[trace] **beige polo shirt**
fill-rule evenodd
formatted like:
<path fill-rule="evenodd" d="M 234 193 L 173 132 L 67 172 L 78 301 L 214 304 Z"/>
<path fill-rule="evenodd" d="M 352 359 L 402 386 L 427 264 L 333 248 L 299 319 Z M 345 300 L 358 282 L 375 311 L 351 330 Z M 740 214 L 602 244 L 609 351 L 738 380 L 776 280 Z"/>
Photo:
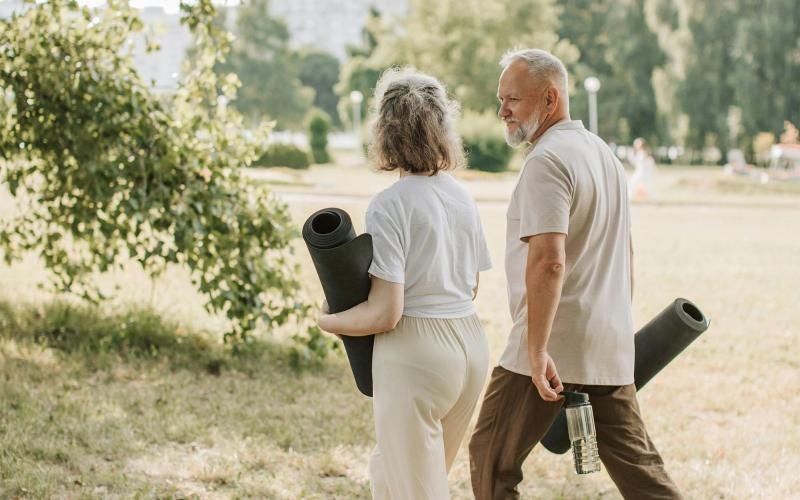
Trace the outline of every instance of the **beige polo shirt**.
<path fill-rule="evenodd" d="M 527 154 L 509 205 L 507 216 L 506 270 L 509 302 L 513 325 L 500 365 L 513 372 L 530 375 L 527 347 L 527 307 L 525 276 L 528 246 L 522 239 L 548 232 L 565 233 L 566 263 L 563 288 L 547 348 L 564 383 L 600 385 L 625 385 L 633 382 L 634 352 L 630 281 L 630 217 L 625 175 L 621 164 L 602 140 L 585 129 L 580 121 L 565 120 L 551 127 L 540 137 Z"/>

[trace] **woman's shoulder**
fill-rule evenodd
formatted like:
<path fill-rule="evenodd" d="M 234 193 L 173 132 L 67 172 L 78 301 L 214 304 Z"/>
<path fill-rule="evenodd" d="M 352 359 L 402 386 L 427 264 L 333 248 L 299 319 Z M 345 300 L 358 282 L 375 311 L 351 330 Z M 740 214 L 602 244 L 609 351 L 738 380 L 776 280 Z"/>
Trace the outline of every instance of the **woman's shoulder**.
<path fill-rule="evenodd" d="M 385 214 L 391 213 L 397 210 L 402 205 L 404 194 L 399 187 L 399 183 L 396 182 L 377 193 L 372 197 L 368 205 L 367 212 L 379 212 Z"/>
<path fill-rule="evenodd" d="M 472 197 L 470 192 L 465 182 L 459 179 L 453 174 L 449 172 L 445 172 L 438 174 L 443 176 L 444 183 L 447 185 L 452 186 L 452 188 L 461 194 L 470 198 Z"/>

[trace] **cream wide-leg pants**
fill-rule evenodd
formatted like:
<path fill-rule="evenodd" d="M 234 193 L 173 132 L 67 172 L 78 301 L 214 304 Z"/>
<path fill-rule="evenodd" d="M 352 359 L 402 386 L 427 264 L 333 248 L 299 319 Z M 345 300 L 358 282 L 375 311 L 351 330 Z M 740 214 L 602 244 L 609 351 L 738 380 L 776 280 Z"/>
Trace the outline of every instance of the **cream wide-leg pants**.
<path fill-rule="evenodd" d="M 488 370 L 488 345 L 477 315 L 454 319 L 402 317 L 395 330 L 376 336 L 373 354 L 373 404 L 377 444 L 369 464 L 372 496 L 377 500 L 441 500 L 450 498 L 447 480 L 447 474 L 455 458 L 483 388 Z"/>

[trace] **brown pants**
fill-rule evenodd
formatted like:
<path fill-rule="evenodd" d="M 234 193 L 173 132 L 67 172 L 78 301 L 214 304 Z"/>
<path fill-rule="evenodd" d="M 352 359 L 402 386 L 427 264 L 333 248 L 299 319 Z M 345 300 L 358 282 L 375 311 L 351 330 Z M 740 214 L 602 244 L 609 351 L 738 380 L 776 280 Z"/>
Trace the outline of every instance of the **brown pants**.
<path fill-rule="evenodd" d="M 475 500 L 503 500 L 520 498 L 516 487 L 522 480 L 522 464 L 533 448 L 545 434 L 561 408 L 563 402 L 545 402 L 539 395 L 530 377 L 512 372 L 498 366 L 493 370 L 474 433 L 469 444 L 471 478 Z M 670 499 L 681 498 L 680 493 L 665 471 L 663 461 L 648 435 L 641 417 L 634 386 L 601 386 L 564 384 L 565 390 L 578 390 L 589 394 L 595 420 L 599 454 L 603 465 L 625 499 Z"/>

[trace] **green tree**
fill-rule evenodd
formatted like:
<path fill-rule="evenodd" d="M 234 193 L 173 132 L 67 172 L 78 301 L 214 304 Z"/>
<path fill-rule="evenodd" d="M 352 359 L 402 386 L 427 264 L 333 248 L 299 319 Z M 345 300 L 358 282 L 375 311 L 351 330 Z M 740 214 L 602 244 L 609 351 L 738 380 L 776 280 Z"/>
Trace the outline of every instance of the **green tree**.
<path fill-rule="evenodd" d="M 186 265 L 198 290 L 206 296 L 208 311 L 225 313 L 232 323 L 226 337 L 244 335 L 262 322 L 270 328 L 305 319 L 310 307 L 298 299 L 297 266 L 291 263 L 291 239 L 295 234 L 287 208 L 262 187 L 244 181 L 239 172 L 256 157 L 269 129 L 262 126 L 250 140 L 241 134 L 243 118 L 219 99 L 218 88 L 233 100 L 238 82 L 234 74 L 219 79 L 212 69 L 228 48 L 229 37 L 211 22 L 216 11 L 210 0 L 182 5 L 183 21 L 196 37 L 196 56 L 185 70 L 186 77 L 174 95 L 163 100 L 153 95 L 134 69 L 128 43 L 131 32 L 142 28 L 135 11 L 123 0 L 110 0 L 106 9 L 93 11 L 64 0 L 35 4 L 25 12 L 0 21 L 0 153 L 3 182 L 16 201 L 17 213 L 0 221 L 0 250 L 7 263 L 33 251 L 53 274 L 55 287 L 96 301 L 102 298 L 91 278 L 133 260 L 154 276 L 171 264 Z M 311 328 L 303 352 L 325 353 L 319 331 Z"/>
<path fill-rule="evenodd" d="M 667 38 L 677 43 L 665 44 L 672 60 L 677 61 L 673 89 L 677 106 L 685 116 L 688 125 L 685 136 L 687 146 L 697 149 L 714 144 L 724 151 L 732 147 L 743 147 L 752 161 L 754 149 L 753 141 L 760 131 L 775 136 L 783 129 L 783 119 L 800 120 L 800 94 L 795 90 L 800 76 L 800 4 L 792 0 L 755 1 L 751 0 L 684 0 L 669 6 L 667 0 L 650 0 L 652 9 L 667 21 L 661 23 L 672 29 Z"/>
<path fill-rule="evenodd" d="M 734 71 L 729 72 L 736 105 L 742 109 L 742 125 L 747 135 L 751 137 L 762 131 L 780 135 L 784 127 L 784 120 L 800 124 L 800 2 L 793 0 L 769 0 L 763 1 L 739 0 L 737 8 L 738 29 L 736 42 L 731 49 L 736 62 Z"/>
<path fill-rule="evenodd" d="M 434 2 L 410 0 L 409 15 L 396 35 L 382 40 L 376 52 L 386 62 L 390 57 L 399 62 L 412 65 L 441 79 L 464 107 L 478 112 L 496 109 L 496 89 L 500 70 L 498 63 L 501 56 L 510 49 L 517 47 L 537 47 L 551 50 L 566 63 L 572 63 L 577 57 L 577 52 L 569 42 L 559 41 L 556 31 L 559 25 L 559 8 L 554 0 L 502 0 L 494 2 L 485 2 L 478 0 L 445 0 Z"/>
<path fill-rule="evenodd" d="M 250 0 L 238 8 L 235 24 L 236 39 L 226 60 L 218 63 L 217 72 L 221 74 L 236 73 L 241 81 L 241 86 L 234 106 L 254 123 L 265 118 L 275 119 L 277 128 L 300 129 L 314 99 L 313 89 L 303 86 L 299 78 L 300 57 L 288 47 L 290 38 L 285 22 L 269 16 L 269 0 Z"/>
<path fill-rule="evenodd" d="M 602 84 L 598 100 L 599 116 L 598 124 L 599 134 L 607 140 L 628 142 L 637 136 L 643 136 L 652 141 L 660 137 L 658 113 L 652 79 L 655 69 L 663 65 L 667 60 L 656 35 L 649 27 L 645 19 L 644 0 L 567 0 L 561 3 L 563 10 L 559 35 L 573 43 L 581 53 L 577 63 L 570 66 L 570 72 L 576 80 L 571 108 L 574 117 L 588 118 L 588 97 L 583 85 L 583 80 L 590 75 L 598 77 Z"/>
<path fill-rule="evenodd" d="M 648 25 L 658 39 L 659 44 L 665 55 L 665 62 L 663 66 L 654 68 L 652 82 L 658 111 L 659 133 L 663 143 L 685 145 L 688 128 L 688 120 L 682 109 L 676 90 L 684 79 L 685 74 L 686 60 L 689 54 L 687 47 L 691 38 L 685 20 L 688 16 L 687 3 L 691 0 L 645 0 L 645 17 Z"/>
<path fill-rule="evenodd" d="M 303 85 L 314 89 L 315 93 L 313 104 L 324 111 L 330 118 L 336 128 L 341 126 L 337 111 L 338 97 L 333 89 L 339 80 L 340 64 L 337 58 L 329 53 L 321 51 L 306 51 L 301 54 L 300 59 L 299 78 Z"/>
<path fill-rule="evenodd" d="M 381 40 L 387 36 L 389 29 L 384 22 L 380 12 L 372 6 L 362 31 L 362 40 L 360 44 L 347 46 L 348 59 L 341 67 L 339 81 L 334 90 L 339 97 L 337 108 L 340 123 L 352 125 L 350 93 L 357 90 L 367 99 L 372 95 L 378 79 L 384 70 L 397 61 L 387 61 L 377 56 L 376 50 Z"/>
<path fill-rule="evenodd" d="M 734 103 L 734 92 L 731 75 L 736 63 L 732 49 L 737 37 L 736 25 L 739 17 L 736 0 L 713 1 L 705 0 L 695 0 L 687 25 L 691 38 L 691 44 L 686 59 L 686 67 L 684 80 L 676 90 L 682 111 L 688 116 L 689 128 L 686 138 L 687 146 L 698 151 L 707 145 L 718 145 L 725 150 L 729 144 L 729 134 L 727 118 L 729 109 Z"/>

